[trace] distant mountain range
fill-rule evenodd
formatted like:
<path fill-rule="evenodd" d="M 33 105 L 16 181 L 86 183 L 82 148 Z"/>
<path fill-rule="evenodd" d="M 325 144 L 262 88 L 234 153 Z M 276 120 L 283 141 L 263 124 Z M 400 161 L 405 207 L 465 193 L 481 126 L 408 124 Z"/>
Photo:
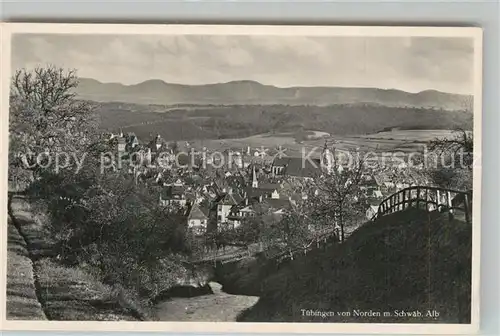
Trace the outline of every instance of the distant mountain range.
<path fill-rule="evenodd" d="M 337 104 L 356 104 L 361 103 L 382 105 L 392 107 L 417 107 L 456 110 L 464 109 L 466 102 L 471 101 L 471 96 L 447 93 L 434 90 L 428 90 L 417 93 L 411 93 L 394 89 L 327 87 L 294 87 L 282 88 L 253 81 L 234 81 L 225 83 L 198 85 L 188 85 L 167 83 L 161 80 L 148 80 L 138 84 L 130 85 L 124 85 L 120 83 L 104 83 L 88 78 L 81 78 L 76 92 L 80 98 L 101 102 L 120 102 L 142 104 L 158 104 L 162 105 L 189 104 L 241 105 L 245 104 L 262 105 L 278 104 L 289 105 L 316 105 L 321 106 Z"/>

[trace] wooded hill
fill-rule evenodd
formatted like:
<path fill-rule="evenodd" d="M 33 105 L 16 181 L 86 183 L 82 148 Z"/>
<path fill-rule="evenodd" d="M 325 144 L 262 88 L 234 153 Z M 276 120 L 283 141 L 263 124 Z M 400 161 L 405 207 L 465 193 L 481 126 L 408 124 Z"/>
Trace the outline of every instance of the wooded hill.
<path fill-rule="evenodd" d="M 470 103 L 472 96 L 447 93 L 434 90 L 427 90 L 416 93 L 411 93 L 394 89 L 335 87 L 289 87 L 283 88 L 270 85 L 265 85 L 255 81 L 244 80 L 221 83 L 198 85 L 187 85 L 168 83 L 161 80 L 149 80 L 133 85 L 124 85 L 120 83 L 102 83 L 96 80 L 88 78 L 80 78 L 80 83 L 76 91 L 80 98 L 101 102 L 121 102 L 145 104 L 163 104 L 167 105 L 180 104 L 199 104 L 232 105 L 236 104 L 267 105 L 279 104 L 284 105 L 312 105 L 323 106 L 335 104 L 356 104 L 360 103 L 375 104 L 391 107 L 419 107 L 452 110 L 463 109 L 465 104 Z"/>

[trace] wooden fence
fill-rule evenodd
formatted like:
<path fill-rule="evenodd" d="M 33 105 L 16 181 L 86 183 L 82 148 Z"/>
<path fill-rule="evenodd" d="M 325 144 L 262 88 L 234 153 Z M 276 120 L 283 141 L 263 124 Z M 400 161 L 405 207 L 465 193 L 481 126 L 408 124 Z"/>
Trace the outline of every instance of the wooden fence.
<path fill-rule="evenodd" d="M 404 210 L 410 207 L 424 209 L 428 211 L 445 211 L 451 214 L 457 212 L 462 212 L 465 216 L 465 221 L 470 224 L 472 220 L 472 190 L 466 192 L 462 191 L 434 187 L 422 186 L 415 186 L 403 189 L 393 194 L 382 201 L 378 207 L 378 211 L 372 218 L 373 221 L 385 215 Z"/>
<path fill-rule="evenodd" d="M 316 249 L 322 248 L 329 244 L 336 243 L 340 243 L 339 238 L 339 233 L 333 230 L 322 233 L 310 241 L 306 246 L 302 246 L 291 249 L 287 249 L 269 258 L 279 263 L 285 260 L 294 260 L 297 255 L 305 255 L 310 252 Z"/>

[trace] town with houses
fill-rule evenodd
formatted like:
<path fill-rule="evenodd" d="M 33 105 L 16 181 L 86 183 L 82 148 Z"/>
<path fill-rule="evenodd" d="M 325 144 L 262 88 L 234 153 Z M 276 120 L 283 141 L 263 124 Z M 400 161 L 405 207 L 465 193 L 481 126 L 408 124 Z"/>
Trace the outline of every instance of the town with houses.
<path fill-rule="evenodd" d="M 300 188 L 313 178 L 331 170 L 333 166 L 332 160 L 333 156 L 326 142 L 319 157 L 305 160 L 301 157 L 290 157 L 279 154 L 285 153 L 282 149 L 273 155 L 269 151 L 262 149 L 243 148 L 239 150 L 229 150 L 214 156 L 206 147 L 194 156 L 177 155 L 180 147 L 177 142 L 166 142 L 159 134 L 141 142 L 135 134 L 121 131 L 117 134 L 109 133 L 109 141 L 116 148 L 119 158 L 129 162 L 135 162 L 128 169 L 129 173 L 134 175 L 136 183 L 152 183 L 161 188 L 158 200 L 160 206 L 170 206 L 180 211 L 185 218 L 188 229 L 196 235 L 202 235 L 212 230 L 231 230 L 239 227 L 244 218 L 255 216 L 262 207 L 268 208 L 274 217 L 278 218 L 291 209 L 299 202 L 307 198 L 307 193 Z M 363 172 L 361 189 L 367 201 L 364 220 L 369 220 L 377 213 L 380 202 L 386 197 L 394 192 L 411 186 L 430 183 L 420 174 L 413 174 L 403 162 L 396 165 L 369 169 Z M 187 141 L 184 149 L 189 149 L 190 145 Z M 344 169 L 341 164 L 336 169 Z"/>

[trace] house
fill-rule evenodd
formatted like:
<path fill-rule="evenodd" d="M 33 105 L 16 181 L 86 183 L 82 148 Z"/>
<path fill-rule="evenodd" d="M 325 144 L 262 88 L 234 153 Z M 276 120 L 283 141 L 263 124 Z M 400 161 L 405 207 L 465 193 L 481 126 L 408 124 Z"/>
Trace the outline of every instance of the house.
<path fill-rule="evenodd" d="M 197 188 L 198 189 L 194 189 L 188 192 L 186 192 L 186 199 L 192 204 L 198 204 L 204 201 L 206 198 L 201 194 L 199 189 Z"/>
<path fill-rule="evenodd" d="M 220 228 L 230 229 L 234 229 L 238 228 L 241 224 L 243 219 L 244 219 L 239 210 L 239 206 L 233 206 L 228 215 L 227 216 L 226 221 Z"/>
<path fill-rule="evenodd" d="M 280 195 L 276 189 L 271 193 L 271 199 L 279 199 L 280 197 Z"/>
<path fill-rule="evenodd" d="M 155 153 L 159 151 L 163 144 L 163 142 L 160 135 L 158 134 L 155 138 L 151 140 L 148 146 L 149 150 L 150 148 L 152 152 Z"/>
<path fill-rule="evenodd" d="M 203 234 L 206 232 L 208 221 L 208 212 L 206 209 L 202 209 L 199 205 L 195 204 L 190 207 L 188 214 L 187 219 L 188 228 L 192 230 L 196 234 Z"/>
<path fill-rule="evenodd" d="M 173 184 L 175 186 L 183 186 L 184 184 L 184 182 L 179 178 L 177 178 Z"/>
<path fill-rule="evenodd" d="M 395 187 L 399 190 L 404 189 L 409 187 L 410 185 L 409 183 L 399 182 L 398 181 L 395 185 Z"/>
<path fill-rule="evenodd" d="M 227 156 L 227 165 L 229 168 L 233 167 L 242 168 L 244 167 L 243 158 L 240 152 L 236 151 L 228 151 Z"/>
<path fill-rule="evenodd" d="M 282 189 L 282 184 L 276 183 L 261 183 L 259 186 L 260 189 L 268 190 L 271 192 L 277 191 Z"/>
<path fill-rule="evenodd" d="M 241 225 L 242 219 L 240 216 L 229 214 L 227 217 L 227 221 L 221 225 L 219 227 L 220 230 L 232 230 L 236 229 Z"/>
<path fill-rule="evenodd" d="M 302 178 L 309 179 L 314 177 L 321 173 L 321 159 L 305 159 L 298 157 L 283 157 L 281 158 L 277 158 L 273 161 L 271 169 L 272 174 L 274 177 L 281 176 L 286 176 L 294 178 Z"/>
<path fill-rule="evenodd" d="M 234 175 L 227 177 L 225 181 L 227 185 L 233 189 L 234 190 L 240 190 L 244 188 L 246 184 L 245 181 L 245 179 L 240 175 Z"/>
<path fill-rule="evenodd" d="M 372 219 L 374 215 L 378 213 L 379 206 L 377 205 L 370 205 L 368 209 L 366 210 L 366 214 L 365 214 L 367 219 L 370 220 Z"/>
<path fill-rule="evenodd" d="M 219 223 L 223 223 L 227 222 L 227 218 L 230 213 L 233 206 L 238 205 L 241 201 L 241 199 L 235 195 L 231 193 L 227 193 L 222 196 L 216 203 L 217 203 L 217 222 Z"/>
<path fill-rule="evenodd" d="M 291 200 L 287 198 L 288 199 L 276 199 L 270 198 L 265 200 L 265 204 L 267 204 L 271 210 L 273 214 L 281 215 L 291 208 L 292 204 Z"/>
<path fill-rule="evenodd" d="M 176 183 L 180 180 L 176 179 L 178 180 L 175 182 L 172 181 L 175 177 L 175 175 L 167 169 L 163 169 L 163 170 L 157 172 L 154 177 L 154 181 L 159 185 L 162 186 L 166 186 L 166 187 L 174 185 L 177 186 L 181 186 L 184 184 L 180 183 Z"/>
<path fill-rule="evenodd" d="M 202 189 L 203 192 L 211 199 L 216 199 L 218 195 L 218 192 L 217 187 L 212 184 L 208 184 L 210 185 L 204 185 Z"/>
<path fill-rule="evenodd" d="M 251 206 L 247 205 L 248 206 L 241 207 L 239 210 L 238 215 L 243 218 L 250 217 L 255 215 L 255 212 Z"/>
<path fill-rule="evenodd" d="M 362 176 L 362 184 L 368 188 L 366 189 L 375 189 L 379 187 L 382 183 L 382 181 L 380 180 L 376 181 L 378 180 L 374 177 L 368 174 Z"/>
<path fill-rule="evenodd" d="M 126 149 L 126 139 L 122 136 L 118 136 L 117 138 L 116 136 L 117 144 L 117 149 L 119 153 L 125 153 Z"/>
<path fill-rule="evenodd" d="M 137 136 L 133 133 L 128 133 L 126 137 L 126 139 L 127 145 L 130 150 L 136 148 L 139 144 L 139 142 Z"/>
<path fill-rule="evenodd" d="M 253 154 L 254 157 L 258 157 L 263 159 L 267 155 L 267 151 L 264 149 L 258 150 L 260 149 L 256 149 Z"/>
<path fill-rule="evenodd" d="M 246 196 L 246 201 L 247 203 L 256 202 L 261 202 L 265 199 L 271 196 L 272 191 L 268 189 L 257 188 L 247 187 L 244 191 L 244 192 Z"/>
<path fill-rule="evenodd" d="M 375 182 L 376 186 L 380 188 L 383 187 L 384 177 L 381 173 L 379 174 L 377 174 L 373 176 L 373 178 Z"/>
<path fill-rule="evenodd" d="M 392 182 L 388 181 L 384 181 L 383 183 L 383 187 L 387 189 L 387 190 L 391 189 L 395 187 L 395 184 Z"/>
<path fill-rule="evenodd" d="M 284 175 L 286 166 L 287 166 L 289 162 L 288 158 L 277 158 L 273 161 L 272 168 L 272 172 L 273 176 L 275 176 Z"/>
<path fill-rule="evenodd" d="M 163 188 L 160 194 L 160 206 L 176 205 L 182 207 L 186 206 L 187 200 L 184 186 L 178 185 L 171 185 Z"/>

